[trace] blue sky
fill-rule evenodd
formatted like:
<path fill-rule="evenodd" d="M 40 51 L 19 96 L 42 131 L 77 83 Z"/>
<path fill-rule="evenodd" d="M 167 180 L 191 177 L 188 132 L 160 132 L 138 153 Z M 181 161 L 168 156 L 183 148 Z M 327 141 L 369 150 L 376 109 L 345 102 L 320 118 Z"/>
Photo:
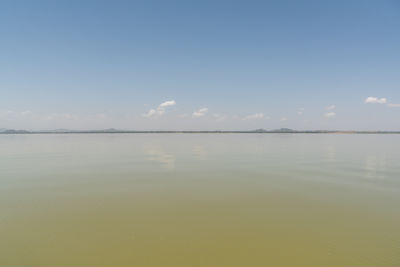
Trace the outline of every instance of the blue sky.
<path fill-rule="evenodd" d="M 47 129 L 63 128 L 78 129 L 118 128 L 125 129 L 199 130 L 204 129 L 238 130 L 260 128 L 271 129 L 283 127 L 309 129 L 400 130 L 400 2 L 395 0 L 369 1 L 233 1 L 39 1 L 6 1 L 0 2 L 0 128 Z"/>

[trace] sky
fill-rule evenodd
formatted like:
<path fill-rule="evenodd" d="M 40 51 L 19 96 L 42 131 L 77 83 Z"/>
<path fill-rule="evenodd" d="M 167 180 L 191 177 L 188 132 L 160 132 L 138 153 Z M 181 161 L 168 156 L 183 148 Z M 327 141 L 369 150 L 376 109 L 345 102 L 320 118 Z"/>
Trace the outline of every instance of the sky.
<path fill-rule="evenodd" d="M 38 1 L 2 0 L 0 4 L 0 128 L 37 130 L 64 129 L 80 130 L 113 128 L 131 130 L 238 130 L 290 128 L 301 130 L 400 130 L 400 0 L 275 1 L 231 0 L 196 1 L 150 0 L 142 1 L 98 0 Z"/>

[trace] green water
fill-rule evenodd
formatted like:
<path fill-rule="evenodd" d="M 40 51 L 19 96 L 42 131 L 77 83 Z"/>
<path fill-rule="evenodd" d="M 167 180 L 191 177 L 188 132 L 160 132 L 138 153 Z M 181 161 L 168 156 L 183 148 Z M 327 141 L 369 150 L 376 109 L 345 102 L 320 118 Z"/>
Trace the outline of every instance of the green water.
<path fill-rule="evenodd" d="M 0 267 L 63 266 L 325 266 L 400 266 L 400 135 L 204 134 L 62 134 L 58 135 L 0 135 Z"/>

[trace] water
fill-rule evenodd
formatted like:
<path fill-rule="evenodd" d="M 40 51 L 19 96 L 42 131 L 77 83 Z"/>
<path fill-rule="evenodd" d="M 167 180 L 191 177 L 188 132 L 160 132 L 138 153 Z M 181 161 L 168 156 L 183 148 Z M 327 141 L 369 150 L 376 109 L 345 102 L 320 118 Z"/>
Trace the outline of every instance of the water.
<path fill-rule="evenodd" d="M 400 266 L 400 135 L 383 135 L 239 134 L 60 134 L 56 135 L 0 135 L 0 266 L 224 266 Z"/>

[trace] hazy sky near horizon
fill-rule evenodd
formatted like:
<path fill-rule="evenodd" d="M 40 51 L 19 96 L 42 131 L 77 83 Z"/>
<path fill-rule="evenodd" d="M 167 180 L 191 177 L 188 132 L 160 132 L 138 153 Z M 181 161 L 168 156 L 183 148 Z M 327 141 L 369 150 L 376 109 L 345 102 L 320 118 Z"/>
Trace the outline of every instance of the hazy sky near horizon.
<path fill-rule="evenodd" d="M 400 130 L 400 0 L 296 1 L 217 1 L 82 1 L 5 1 L 0 2 L 0 128 L 31 129 L 35 130 L 63 128 L 76 129 L 91 129 L 112 128 L 146 130 L 236 130 L 262 128 L 269 129 L 284 127 L 299 129 L 384 130 Z"/>

